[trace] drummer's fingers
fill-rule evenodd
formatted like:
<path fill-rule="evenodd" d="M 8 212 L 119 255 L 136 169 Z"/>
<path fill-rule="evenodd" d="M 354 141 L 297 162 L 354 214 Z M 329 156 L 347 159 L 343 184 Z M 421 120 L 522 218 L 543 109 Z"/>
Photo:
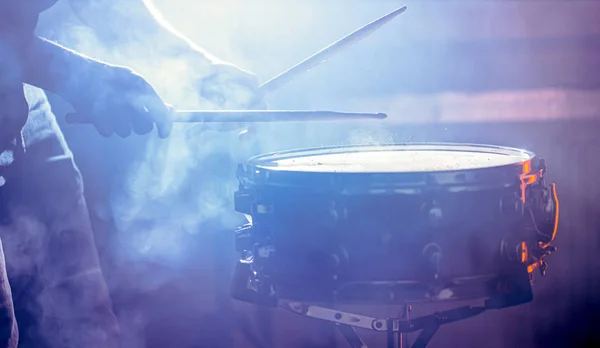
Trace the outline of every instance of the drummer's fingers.
<path fill-rule="evenodd" d="M 165 103 L 151 85 L 140 78 L 138 85 L 138 94 L 136 102 L 136 105 L 140 111 L 139 116 L 142 118 L 152 122 L 157 126 L 159 137 L 164 138 L 168 137 L 173 127 L 172 116 L 174 111 L 173 107 Z"/>
<path fill-rule="evenodd" d="M 173 121 L 172 119 L 174 111 L 173 107 L 169 105 L 164 103 L 158 96 L 153 96 L 148 100 L 147 107 L 153 120 L 157 127 L 159 136 L 161 138 L 166 138 L 170 135 L 173 125 Z"/>

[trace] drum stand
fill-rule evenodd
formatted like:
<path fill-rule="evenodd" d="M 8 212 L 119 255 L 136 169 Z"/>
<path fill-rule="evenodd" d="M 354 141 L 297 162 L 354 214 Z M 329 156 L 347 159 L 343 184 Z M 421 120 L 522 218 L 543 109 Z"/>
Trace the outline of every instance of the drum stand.
<path fill-rule="evenodd" d="M 467 306 L 435 313 L 414 319 L 407 318 L 411 307 L 406 305 L 403 312 L 403 318 L 392 318 L 382 319 L 349 313 L 327 308 L 295 302 L 288 302 L 281 305 L 286 309 L 298 314 L 311 318 L 323 320 L 335 323 L 341 333 L 352 348 L 368 348 L 354 328 L 366 329 L 387 334 L 387 348 L 409 348 L 406 334 L 414 332 L 421 331 L 416 340 L 410 348 L 424 348 L 433 337 L 441 325 L 463 320 L 477 315 L 494 307 L 482 306 Z"/>

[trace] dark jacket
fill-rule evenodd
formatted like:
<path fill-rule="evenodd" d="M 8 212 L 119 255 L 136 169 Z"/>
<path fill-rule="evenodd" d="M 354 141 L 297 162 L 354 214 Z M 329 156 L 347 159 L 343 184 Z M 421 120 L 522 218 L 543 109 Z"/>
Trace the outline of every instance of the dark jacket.
<path fill-rule="evenodd" d="M 34 31 L 40 12 L 52 6 L 57 0 L 0 0 L 0 190 L 4 184 L 3 169 L 10 165 L 23 149 L 21 131 L 28 117 L 29 107 L 24 93 L 21 75 L 20 62 L 26 55 L 27 41 L 34 37 Z M 16 348 L 18 343 L 18 331 L 15 317 L 11 291 L 7 275 L 3 250 L 0 242 L 0 348 Z"/>
<path fill-rule="evenodd" d="M 4 181 L 2 174 L 3 170 L 14 161 L 15 156 L 22 152 L 22 141 L 21 130 L 26 122 L 29 108 L 23 92 L 22 75 L 20 63 L 26 56 L 28 43 L 34 36 L 34 31 L 37 24 L 39 13 L 52 6 L 58 0 L 0 0 L 0 188 Z"/>

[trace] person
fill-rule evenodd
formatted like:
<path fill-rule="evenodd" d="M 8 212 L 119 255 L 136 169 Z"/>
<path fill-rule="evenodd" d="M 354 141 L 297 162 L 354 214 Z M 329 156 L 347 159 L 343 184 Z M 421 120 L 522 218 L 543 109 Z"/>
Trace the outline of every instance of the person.
<path fill-rule="evenodd" d="M 0 279 L 2 292 L 2 345 L 13 348 L 19 339 L 19 347 L 117 347 L 119 343 L 119 328 L 99 262 L 83 192 L 81 177 L 42 89 L 53 92 L 70 103 L 78 114 L 88 117 L 101 135 L 126 137 L 132 134 L 148 134 L 155 128 L 162 139 L 171 132 L 170 109 L 151 85 L 132 69 L 94 59 L 34 35 L 34 30 L 40 13 L 54 5 L 57 0 L 0 0 L 0 153 L 0 193 L 2 204 L 0 235 L 3 243 L 11 292 L 6 279 Z M 218 105 L 227 105 L 228 94 L 220 92 L 220 84 L 239 85 L 248 90 L 248 105 L 255 101 L 256 80 L 253 75 L 231 65 L 216 60 L 172 30 L 153 8 L 143 1 L 118 2 L 111 0 L 68 0 L 75 13 L 109 40 L 123 33 L 112 30 L 109 22 L 136 19 L 138 30 L 128 30 L 126 35 L 162 37 L 175 54 L 183 56 L 204 69 L 197 77 L 200 93 Z M 97 13 L 106 16 L 100 20 Z"/>
<path fill-rule="evenodd" d="M 18 340 L 18 329 L 15 317 L 11 290 L 7 275 L 3 249 L 0 242 L 0 347 L 16 347 Z"/>

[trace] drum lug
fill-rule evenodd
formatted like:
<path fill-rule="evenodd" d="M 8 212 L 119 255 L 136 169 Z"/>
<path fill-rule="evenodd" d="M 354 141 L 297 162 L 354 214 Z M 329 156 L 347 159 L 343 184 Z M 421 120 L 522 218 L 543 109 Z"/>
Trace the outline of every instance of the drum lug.
<path fill-rule="evenodd" d="M 547 185 L 545 181 L 545 175 L 547 172 L 547 167 L 544 159 L 540 159 L 536 170 L 537 180 L 526 187 L 525 196 L 523 221 L 524 233 L 517 238 L 523 240 L 517 250 L 517 255 L 521 255 L 519 262 L 525 263 L 527 267 L 527 271 L 532 279 L 533 272 L 537 269 L 543 277 L 547 272 L 548 265 L 544 259 L 545 257 L 556 251 L 556 248 L 550 244 L 555 238 L 558 225 L 559 207 L 559 203 L 556 192 L 556 187 L 555 183 Z M 516 243 L 507 243 L 509 240 L 503 240 L 504 251 L 508 252 L 509 260 L 513 259 L 510 249 Z"/>
<path fill-rule="evenodd" d="M 556 191 L 556 186 L 554 183 L 547 185 L 545 182 L 545 175 L 547 171 L 546 163 L 544 159 L 540 159 L 537 170 L 538 172 L 538 180 L 527 188 L 526 199 L 526 206 L 529 213 L 526 215 L 529 231 L 535 233 L 528 238 L 535 238 L 535 243 L 531 243 L 532 245 L 530 252 L 531 258 L 528 268 L 531 274 L 537 267 L 541 274 L 545 275 L 547 269 L 547 265 L 543 259 L 547 256 L 556 251 L 556 248 L 550 244 L 555 238 L 558 226 L 559 210 L 559 203 Z"/>
<path fill-rule="evenodd" d="M 546 174 L 547 170 L 546 162 L 544 158 L 540 158 L 539 162 L 538 163 L 538 167 L 537 169 L 541 179 L 542 177 Z"/>
<path fill-rule="evenodd" d="M 519 241 L 516 236 L 506 235 L 501 242 L 501 254 L 504 260 L 509 262 L 524 263 L 528 263 L 530 260 L 530 252 L 527 243 L 523 241 Z"/>
<path fill-rule="evenodd" d="M 435 200 L 422 204 L 421 210 L 428 222 L 430 226 L 436 228 L 440 227 L 443 221 L 444 216 L 443 215 L 443 211 L 439 203 Z"/>
<path fill-rule="evenodd" d="M 523 203 L 518 192 L 513 194 L 509 194 L 504 196 L 500 199 L 499 206 L 500 214 L 510 218 L 516 217 L 519 218 L 523 216 L 524 208 Z"/>
<path fill-rule="evenodd" d="M 438 280 L 440 275 L 442 259 L 442 250 L 440 246 L 434 243 L 430 243 L 425 246 L 422 252 L 424 258 L 426 262 L 428 270 L 431 272 L 433 280 Z"/>
<path fill-rule="evenodd" d="M 559 203 L 557 196 L 555 184 L 547 185 L 540 183 L 538 187 L 532 188 L 531 192 L 533 195 L 530 207 L 535 226 L 537 227 L 537 232 L 539 241 L 544 244 L 552 242 L 555 238 L 558 225 Z"/>
<path fill-rule="evenodd" d="M 234 193 L 234 210 L 240 213 L 251 215 L 252 213 L 252 208 L 254 200 L 254 197 L 249 191 L 242 187 Z"/>

